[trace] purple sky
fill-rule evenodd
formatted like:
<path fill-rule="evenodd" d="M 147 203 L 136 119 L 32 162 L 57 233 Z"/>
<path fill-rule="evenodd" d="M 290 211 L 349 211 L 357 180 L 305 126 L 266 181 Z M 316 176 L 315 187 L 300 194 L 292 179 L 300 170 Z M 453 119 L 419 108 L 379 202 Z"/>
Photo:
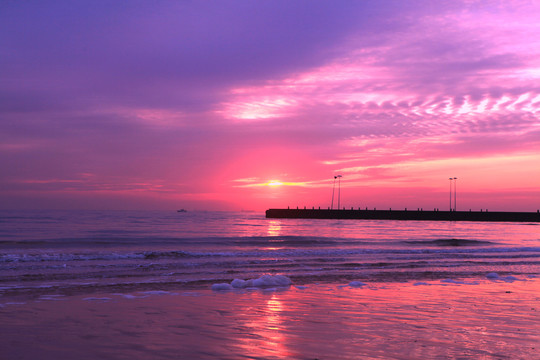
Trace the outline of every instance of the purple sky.
<path fill-rule="evenodd" d="M 192 209 L 256 209 L 292 206 L 330 206 L 333 176 L 342 173 L 342 203 L 347 206 L 448 208 L 449 176 L 458 177 L 458 209 L 533 210 L 540 208 L 540 5 L 530 1 L 269 1 L 1 1 L 0 11 L 0 208 Z"/>

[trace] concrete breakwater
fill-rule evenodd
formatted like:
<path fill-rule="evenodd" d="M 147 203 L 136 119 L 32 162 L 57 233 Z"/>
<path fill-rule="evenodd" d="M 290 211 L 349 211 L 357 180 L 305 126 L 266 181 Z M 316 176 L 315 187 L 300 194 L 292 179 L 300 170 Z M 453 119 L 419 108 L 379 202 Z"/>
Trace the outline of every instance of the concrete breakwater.
<path fill-rule="evenodd" d="M 414 220 L 437 221 L 478 221 L 501 222 L 540 222 L 540 211 L 534 212 L 500 212 L 478 211 L 426 211 L 421 209 L 415 210 L 390 210 L 346 209 L 334 210 L 326 209 L 297 209 L 291 209 L 270 209 L 266 210 L 266 218 L 295 218 L 318 219 L 347 219 L 370 220 Z"/>

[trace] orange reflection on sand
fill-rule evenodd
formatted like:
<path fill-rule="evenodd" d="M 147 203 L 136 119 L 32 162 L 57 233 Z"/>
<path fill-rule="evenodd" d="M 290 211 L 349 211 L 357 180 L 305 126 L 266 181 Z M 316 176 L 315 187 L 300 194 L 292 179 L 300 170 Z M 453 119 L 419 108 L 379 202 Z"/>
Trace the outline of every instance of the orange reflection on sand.
<path fill-rule="evenodd" d="M 280 322 L 279 315 L 283 308 L 281 301 L 275 299 L 274 295 L 267 303 L 268 316 L 267 318 L 268 324 L 267 328 L 271 330 L 279 330 L 279 326 Z M 280 336 L 272 336 L 272 338 L 277 340 L 282 338 L 281 334 Z"/>
<path fill-rule="evenodd" d="M 265 301 L 259 309 L 253 309 L 257 316 L 250 316 L 244 325 L 252 336 L 243 338 L 240 345 L 244 350 L 246 354 L 253 354 L 260 358 L 291 358 L 294 354 L 288 347 L 289 340 L 287 336 L 287 332 L 283 323 L 281 314 L 284 310 L 284 306 L 275 293 L 271 298 Z"/>

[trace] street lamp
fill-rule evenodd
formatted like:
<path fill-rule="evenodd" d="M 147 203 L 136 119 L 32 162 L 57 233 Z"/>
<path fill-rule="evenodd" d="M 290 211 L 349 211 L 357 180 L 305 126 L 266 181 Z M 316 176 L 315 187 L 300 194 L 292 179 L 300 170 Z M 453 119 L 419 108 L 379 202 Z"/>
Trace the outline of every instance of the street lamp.
<path fill-rule="evenodd" d="M 457 195 L 456 186 L 457 188 L 457 177 L 451 177 L 449 178 L 450 184 L 450 195 L 449 199 L 450 203 L 450 211 L 456 211 Z M 454 181 L 454 206 L 452 209 L 452 181 Z"/>
<path fill-rule="evenodd" d="M 337 176 L 334 176 L 333 189 L 332 194 L 331 209 L 333 210 L 334 195 L 335 189 L 335 184 Z"/>
<path fill-rule="evenodd" d="M 450 185 L 449 190 L 450 188 L 449 204 L 449 208 L 451 212 L 452 210 L 452 182 L 453 178 L 451 177 L 449 179 L 450 183 L 449 183 Z"/>
<path fill-rule="evenodd" d="M 342 175 L 336 175 L 335 178 L 338 178 L 338 211 L 340 208 L 340 180 L 342 177 Z"/>
<path fill-rule="evenodd" d="M 456 211 L 457 205 L 456 207 L 457 201 L 456 201 L 457 199 L 457 193 L 456 189 L 457 183 L 457 177 L 455 177 L 453 178 L 454 182 L 454 211 Z"/>

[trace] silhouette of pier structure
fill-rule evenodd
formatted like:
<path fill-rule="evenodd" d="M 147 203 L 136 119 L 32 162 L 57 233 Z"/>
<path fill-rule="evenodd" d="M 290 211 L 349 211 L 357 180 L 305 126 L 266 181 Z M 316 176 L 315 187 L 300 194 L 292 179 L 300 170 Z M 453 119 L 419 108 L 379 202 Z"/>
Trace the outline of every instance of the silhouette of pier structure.
<path fill-rule="evenodd" d="M 310 209 L 305 207 L 302 209 L 270 209 L 266 210 L 266 218 L 315 219 L 345 219 L 368 220 L 403 220 L 438 221 L 467 221 L 500 222 L 540 222 L 540 211 L 534 212 L 493 212 L 485 210 L 477 211 L 440 211 L 436 209 L 432 211 L 420 209 L 412 210 L 388 210 L 352 209 L 315 209 L 314 207 Z"/>

